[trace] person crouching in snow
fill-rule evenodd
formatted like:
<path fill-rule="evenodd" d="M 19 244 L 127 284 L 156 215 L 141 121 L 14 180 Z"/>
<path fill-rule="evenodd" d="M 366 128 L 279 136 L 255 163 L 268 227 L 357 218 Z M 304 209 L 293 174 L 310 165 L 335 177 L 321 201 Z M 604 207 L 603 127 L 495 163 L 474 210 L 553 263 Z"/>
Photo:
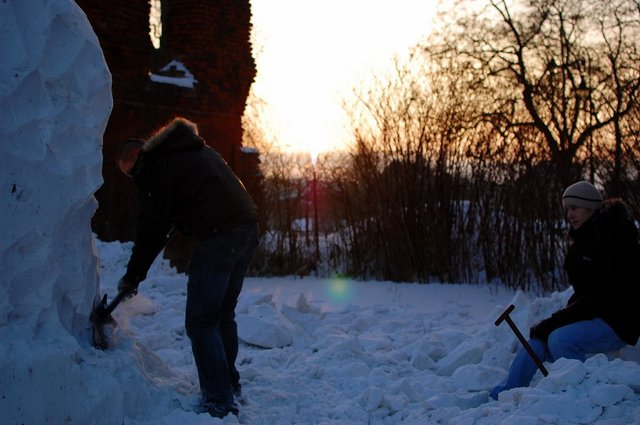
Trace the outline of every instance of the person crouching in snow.
<path fill-rule="evenodd" d="M 198 239 L 198 244 L 189 264 L 185 321 L 186 332 L 191 341 L 192 350 L 198 372 L 204 408 L 214 417 L 223 417 L 230 413 L 238 415 L 238 407 L 234 398 L 240 391 L 239 374 L 235 366 L 238 349 L 238 338 L 234 312 L 246 272 L 258 243 L 258 214 L 256 206 L 240 181 L 217 152 L 204 143 L 195 124 L 183 118 L 176 118 L 147 140 L 131 139 L 123 144 L 119 159 L 119 166 L 122 172 L 133 178 L 139 190 L 140 206 L 136 237 L 126 272 L 118 284 L 118 291 L 136 294 L 140 282 L 144 280 L 153 261 L 167 243 L 167 236 L 173 228 Z"/>
<path fill-rule="evenodd" d="M 628 209 L 621 200 L 613 199 L 604 202 L 600 193 L 593 185 L 585 181 L 580 181 L 568 187 L 563 194 L 562 200 L 570 226 L 569 235 L 569 245 L 565 259 L 564 267 L 574 292 L 565 307 L 530 328 L 530 344 L 541 360 L 554 361 L 561 358 L 585 360 L 587 354 L 604 353 L 637 343 L 640 333 L 639 303 L 640 299 L 640 246 L 638 242 L 638 231 Z M 528 386 L 537 370 L 535 363 L 523 348 L 512 361 L 506 381 L 494 388 L 489 395 L 496 400 L 499 393 L 512 388 Z"/>

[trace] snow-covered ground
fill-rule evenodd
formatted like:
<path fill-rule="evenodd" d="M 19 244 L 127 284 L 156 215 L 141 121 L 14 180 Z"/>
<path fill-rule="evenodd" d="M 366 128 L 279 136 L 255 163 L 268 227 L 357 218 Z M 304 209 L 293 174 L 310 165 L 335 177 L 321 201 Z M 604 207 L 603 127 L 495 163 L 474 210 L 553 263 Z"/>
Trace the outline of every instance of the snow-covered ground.
<path fill-rule="evenodd" d="M 112 358 L 131 357 L 163 396 L 123 420 L 123 424 L 205 424 L 216 423 L 281 424 L 594 424 L 606 425 L 640 423 L 640 368 L 637 347 L 620 352 L 594 356 L 584 363 L 564 359 L 548 365 L 549 377 L 536 376 L 531 388 L 516 389 L 503 393 L 498 401 L 489 400 L 487 390 L 502 380 L 519 343 L 506 324 L 496 327 L 493 322 L 510 303 L 517 305 L 512 317 L 522 330 L 561 306 L 570 294 L 566 292 L 542 298 L 487 285 L 396 284 L 388 282 L 357 282 L 341 279 L 248 278 L 237 308 L 241 344 L 238 362 L 245 399 L 239 419 L 231 415 L 222 421 L 196 412 L 199 398 L 196 372 L 183 324 L 187 276 L 176 274 L 165 262 L 156 261 L 138 296 L 121 305 L 115 312 L 119 325 L 113 349 L 96 355 L 109 364 Z M 112 295 L 127 262 L 131 244 L 98 243 L 102 287 Z"/>

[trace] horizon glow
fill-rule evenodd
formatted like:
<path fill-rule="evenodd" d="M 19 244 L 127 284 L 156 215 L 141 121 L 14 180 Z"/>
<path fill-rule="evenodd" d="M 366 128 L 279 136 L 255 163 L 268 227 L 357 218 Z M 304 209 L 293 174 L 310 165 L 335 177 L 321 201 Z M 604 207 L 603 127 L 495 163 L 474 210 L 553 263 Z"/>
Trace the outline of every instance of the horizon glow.
<path fill-rule="evenodd" d="M 430 31 L 437 6 L 436 0 L 399 0 L 395 2 L 358 0 L 341 1 L 251 0 L 253 33 L 252 39 L 257 69 L 257 75 L 252 88 L 256 96 L 266 103 L 261 121 L 270 127 L 264 129 L 282 150 L 309 152 L 312 158 L 317 158 L 319 153 L 346 148 L 351 138 L 348 120 L 341 103 L 350 98 L 354 87 L 365 83 L 376 73 L 392 65 L 393 56 L 404 54 Z"/>

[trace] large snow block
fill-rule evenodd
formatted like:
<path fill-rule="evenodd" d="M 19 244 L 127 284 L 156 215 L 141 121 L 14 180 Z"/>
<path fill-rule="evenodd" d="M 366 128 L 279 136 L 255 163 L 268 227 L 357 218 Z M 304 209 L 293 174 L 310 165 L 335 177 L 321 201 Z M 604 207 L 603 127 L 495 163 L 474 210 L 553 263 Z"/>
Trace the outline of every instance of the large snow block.
<path fill-rule="evenodd" d="M 85 327 L 98 286 L 96 259 L 90 222 L 97 205 L 93 195 L 101 184 L 102 138 L 112 106 L 111 91 L 111 78 L 96 36 L 82 11 L 70 0 L 35 0 L 26 2 L 0 2 L 0 58 L 0 187 L 2 191 L 0 198 L 0 274 L 2 281 L 0 296 L 0 325 L 23 326 L 28 329 L 37 329 L 44 323 L 58 322 L 69 332 L 79 337 Z"/>
<path fill-rule="evenodd" d="M 0 423 L 115 423 L 113 417 L 104 416 L 106 405 L 122 417 L 122 407 L 112 405 L 119 386 L 106 370 L 95 378 L 102 383 L 105 393 L 90 395 L 94 382 L 88 378 L 88 372 L 97 370 L 87 366 L 91 355 L 88 318 L 98 291 L 98 265 L 90 222 L 96 208 L 94 193 L 101 184 L 102 138 L 112 106 L 111 78 L 97 38 L 83 12 L 72 0 L 0 1 L 0 144 L 0 339 L 2 346 L 0 353 Z"/>

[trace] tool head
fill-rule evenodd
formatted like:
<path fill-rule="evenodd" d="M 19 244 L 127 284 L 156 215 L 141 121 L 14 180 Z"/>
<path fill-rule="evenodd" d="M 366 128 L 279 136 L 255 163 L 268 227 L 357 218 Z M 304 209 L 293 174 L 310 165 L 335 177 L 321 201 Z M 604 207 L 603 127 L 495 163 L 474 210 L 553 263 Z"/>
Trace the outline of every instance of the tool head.
<path fill-rule="evenodd" d="M 95 324 L 96 323 L 100 323 L 105 319 L 107 315 L 106 311 L 107 305 L 107 294 L 105 294 L 99 303 L 95 305 L 93 310 L 90 316 L 90 321 Z"/>
<path fill-rule="evenodd" d="M 113 300 L 107 305 L 107 294 L 105 294 L 101 300 L 94 308 L 90 316 L 90 320 L 92 324 L 93 331 L 92 340 L 94 347 L 103 350 L 108 348 L 110 340 L 112 339 L 114 329 L 117 324 L 116 320 L 111 315 L 112 311 L 116 308 L 119 303 L 127 297 L 132 296 L 132 293 L 128 292 L 119 292 Z"/>
<path fill-rule="evenodd" d="M 100 323 L 92 323 L 92 343 L 94 347 L 100 350 L 105 350 L 109 348 L 113 341 L 113 337 L 117 323 L 109 314 L 108 319 Z"/>
<path fill-rule="evenodd" d="M 515 308 L 516 307 L 512 304 L 501 314 L 495 322 L 495 325 L 498 326 L 504 321 Z"/>

